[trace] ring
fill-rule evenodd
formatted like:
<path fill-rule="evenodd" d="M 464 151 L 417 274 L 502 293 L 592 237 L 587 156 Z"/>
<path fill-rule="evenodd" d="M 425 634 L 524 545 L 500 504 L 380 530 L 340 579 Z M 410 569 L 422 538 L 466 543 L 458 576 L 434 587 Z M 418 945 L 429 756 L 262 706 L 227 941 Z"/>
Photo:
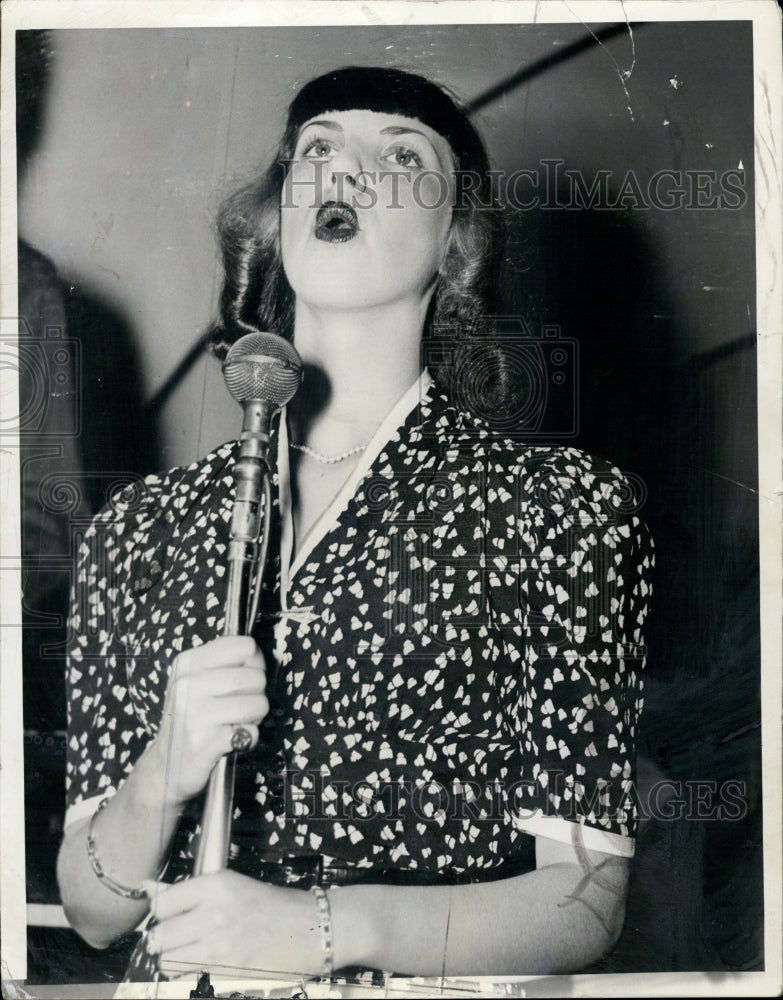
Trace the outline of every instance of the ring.
<path fill-rule="evenodd" d="M 231 747 L 236 752 L 242 752 L 249 749 L 253 741 L 251 733 L 245 727 L 239 726 L 233 730 L 231 741 Z"/>

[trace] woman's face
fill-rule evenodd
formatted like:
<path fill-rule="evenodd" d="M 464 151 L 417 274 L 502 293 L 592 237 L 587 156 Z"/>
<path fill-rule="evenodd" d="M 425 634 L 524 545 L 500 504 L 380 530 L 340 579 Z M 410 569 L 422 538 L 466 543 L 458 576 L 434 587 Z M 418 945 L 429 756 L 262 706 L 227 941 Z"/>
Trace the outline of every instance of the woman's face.
<path fill-rule="evenodd" d="M 416 119 L 365 110 L 326 112 L 302 126 L 284 186 L 281 203 L 281 243 L 284 271 L 298 300 L 318 309 L 360 309 L 407 301 L 426 303 L 446 250 L 452 215 L 454 161 L 448 143 L 437 133 Z"/>

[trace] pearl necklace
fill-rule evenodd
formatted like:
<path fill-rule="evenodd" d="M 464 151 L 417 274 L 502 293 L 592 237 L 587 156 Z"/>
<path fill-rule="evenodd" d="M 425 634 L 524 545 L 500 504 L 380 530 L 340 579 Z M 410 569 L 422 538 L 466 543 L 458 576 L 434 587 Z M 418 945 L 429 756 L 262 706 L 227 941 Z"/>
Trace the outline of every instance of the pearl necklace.
<path fill-rule="evenodd" d="M 306 445 L 298 444 L 291 441 L 289 443 L 290 447 L 300 452 L 309 456 L 320 463 L 330 465 L 339 463 L 365 450 L 366 444 L 359 445 L 340 454 L 335 456 L 327 456 L 313 449 Z"/>

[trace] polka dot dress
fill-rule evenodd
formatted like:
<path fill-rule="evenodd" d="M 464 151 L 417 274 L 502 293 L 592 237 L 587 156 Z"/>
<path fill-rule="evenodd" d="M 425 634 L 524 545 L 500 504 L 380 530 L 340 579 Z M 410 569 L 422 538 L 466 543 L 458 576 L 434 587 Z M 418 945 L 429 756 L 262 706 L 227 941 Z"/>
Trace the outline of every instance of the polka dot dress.
<path fill-rule="evenodd" d="M 543 817 L 563 828 L 604 833 L 620 854 L 634 836 L 634 734 L 641 705 L 642 631 L 650 597 L 651 544 L 628 483 L 616 469 L 575 449 L 527 446 L 500 438 L 430 387 L 385 442 L 350 497 L 281 588 L 279 477 L 275 471 L 272 551 L 254 633 L 267 658 L 271 707 L 257 749 L 239 759 L 231 864 L 252 874 L 259 859 L 318 852 L 330 864 L 462 878 L 532 859 L 532 835 Z M 80 548 L 69 657 L 68 803 L 72 807 L 117 790 L 159 725 L 169 670 L 177 652 L 220 635 L 227 578 L 226 556 L 236 445 L 231 442 L 187 469 L 178 469 L 126 490 L 96 518 Z M 201 806 L 194 801 L 177 835 L 169 877 L 188 874 Z"/>

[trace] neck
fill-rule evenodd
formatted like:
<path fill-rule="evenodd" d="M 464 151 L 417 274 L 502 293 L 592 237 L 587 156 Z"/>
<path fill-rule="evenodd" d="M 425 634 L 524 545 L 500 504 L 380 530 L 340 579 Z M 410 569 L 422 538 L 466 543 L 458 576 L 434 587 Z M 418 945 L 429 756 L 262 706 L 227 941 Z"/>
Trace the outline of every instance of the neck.
<path fill-rule="evenodd" d="M 367 442 L 393 406 L 420 374 L 420 342 L 427 303 L 412 305 L 406 302 L 376 309 L 341 311 L 314 310 L 297 302 L 294 341 L 305 367 L 305 384 L 290 411 L 294 439 L 327 454 L 335 454 Z"/>

